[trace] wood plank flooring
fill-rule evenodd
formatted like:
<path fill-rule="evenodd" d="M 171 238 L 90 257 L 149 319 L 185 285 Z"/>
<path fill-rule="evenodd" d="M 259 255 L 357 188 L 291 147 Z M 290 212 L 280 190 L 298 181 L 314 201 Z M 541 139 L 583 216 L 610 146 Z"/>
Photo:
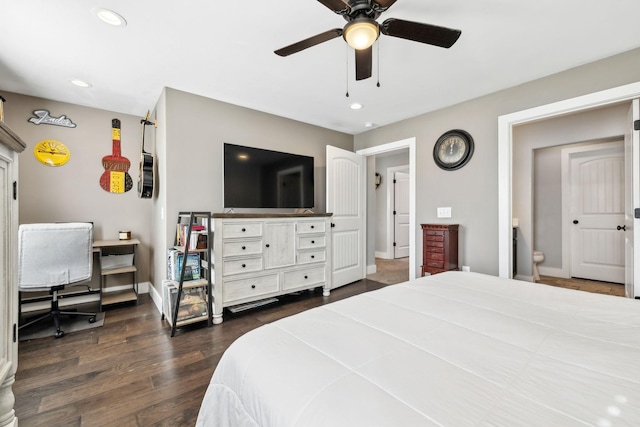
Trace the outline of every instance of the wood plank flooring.
<path fill-rule="evenodd" d="M 148 295 L 142 295 L 138 306 L 126 306 L 107 311 L 103 327 L 68 334 L 61 339 L 45 338 L 19 343 L 19 359 L 18 370 L 13 388 L 16 398 L 15 409 L 21 427 L 30 426 L 119 426 L 166 426 L 177 427 L 194 425 L 201 402 L 214 369 L 226 348 L 241 335 L 259 326 L 308 309 L 364 292 L 381 288 L 388 285 L 367 279 L 333 290 L 330 297 L 324 299 L 320 289 L 282 298 L 279 303 L 233 315 L 226 312 L 224 322 L 211 328 L 198 325 L 178 331 L 175 337 L 171 338 L 168 324 L 161 317 Z M 571 281 L 555 281 L 545 277 L 546 281 L 555 285 L 576 288 L 576 283 Z M 599 288 L 593 285 L 587 290 L 610 294 L 611 283 Z"/>
<path fill-rule="evenodd" d="M 279 303 L 236 314 L 225 313 L 224 323 L 209 328 L 196 325 L 179 331 L 171 339 L 168 323 L 162 320 L 149 296 L 142 294 L 138 306 L 126 306 L 107 311 L 103 327 L 67 334 L 62 339 L 46 338 L 19 343 L 19 363 L 13 390 L 16 397 L 15 410 L 21 427 L 30 426 L 120 426 L 193 426 L 203 397 L 214 369 L 225 349 L 241 335 L 259 326 L 308 309 L 367 291 L 382 288 L 385 284 L 366 279 L 332 291 L 330 297 L 324 298 L 320 289 L 282 298 Z"/>

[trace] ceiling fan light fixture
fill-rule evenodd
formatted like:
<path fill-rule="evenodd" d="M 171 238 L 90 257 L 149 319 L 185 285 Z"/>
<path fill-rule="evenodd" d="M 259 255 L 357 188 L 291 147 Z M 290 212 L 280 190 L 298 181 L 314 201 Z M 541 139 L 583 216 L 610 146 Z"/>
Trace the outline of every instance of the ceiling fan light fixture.
<path fill-rule="evenodd" d="M 343 31 L 343 37 L 348 44 L 353 48 L 357 50 L 367 49 L 373 45 L 379 36 L 379 26 L 375 20 L 367 18 L 356 18 L 346 25 Z"/>

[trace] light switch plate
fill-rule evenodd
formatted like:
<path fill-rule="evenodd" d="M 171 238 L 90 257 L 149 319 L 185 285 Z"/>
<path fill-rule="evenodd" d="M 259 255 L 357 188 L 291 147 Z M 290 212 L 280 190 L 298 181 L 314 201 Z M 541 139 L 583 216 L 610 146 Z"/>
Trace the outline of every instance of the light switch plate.
<path fill-rule="evenodd" d="M 451 213 L 451 207 L 438 207 L 437 210 L 437 217 L 440 218 L 451 218 L 452 214 Z"/>

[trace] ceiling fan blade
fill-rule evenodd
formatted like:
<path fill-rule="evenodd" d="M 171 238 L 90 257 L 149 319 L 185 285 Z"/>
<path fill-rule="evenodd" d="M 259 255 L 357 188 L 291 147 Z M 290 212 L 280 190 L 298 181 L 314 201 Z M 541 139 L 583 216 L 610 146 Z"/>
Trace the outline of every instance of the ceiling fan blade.
<path fill-rule="evenodd" d="M 359 50 L 355 50 L 356 80 L 363 80 L 371 77 L 372 73 L 372 55 L 373 47 L 368 47 L 370 48 Z"/>
<path fill-rule="evenodd" d="M 384 10 L 386 10 L 394 4 L 397 0 L 373 0 Z"/>
<path fill-rule="evenodd" d="M 350 4 L 349 0 L 317 0 L 321 3 L 328 8 L 332 10 L 337 13 L 345 12 L 351 8 L 351 4 Z"/>
<path fill-rule="evenodd" d="M 319 44 L 337 37 L 341 36 L 343 30 L 340 28 L 336 28 L 316 35 L 301 41 L 294 43 L 290 45 L 274 51 L 277 55 L 282 56 L 288 56 L 308 48 Z"/>
<path fill-rule="evenodd" d="M 403 20 L 393 18 L 389 18 L 382 23 L 380 30 L 383 34 L 391 36 L 433 45 L 445 48 L 449 48 L 457 41 L 461 34 L 460 30 Z"/>

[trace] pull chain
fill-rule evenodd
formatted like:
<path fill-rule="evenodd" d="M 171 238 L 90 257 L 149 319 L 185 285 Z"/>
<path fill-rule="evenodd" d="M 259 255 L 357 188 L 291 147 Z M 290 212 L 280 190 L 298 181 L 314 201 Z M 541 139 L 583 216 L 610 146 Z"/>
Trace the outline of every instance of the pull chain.
<path fill-rule="evenodd" d="M 377 55 L 377 59 L 376 57 L 377 63 L 377 82 L 376 86 L 379 88 L 381 86 L 380 83 L 380 43 L 378 40 L 376 43 Z"/>
<path fill-rule="evenodd" d="M 346 96 L 348 99 L 349 95 L 349 75 L 348 71 L 349 61 L 349 48 L 347 44 L 345 44 L 346 48 L 345 47 L 346 57 L 345 55 L 346 63 L 345 71 L 346 73 Z"/>

